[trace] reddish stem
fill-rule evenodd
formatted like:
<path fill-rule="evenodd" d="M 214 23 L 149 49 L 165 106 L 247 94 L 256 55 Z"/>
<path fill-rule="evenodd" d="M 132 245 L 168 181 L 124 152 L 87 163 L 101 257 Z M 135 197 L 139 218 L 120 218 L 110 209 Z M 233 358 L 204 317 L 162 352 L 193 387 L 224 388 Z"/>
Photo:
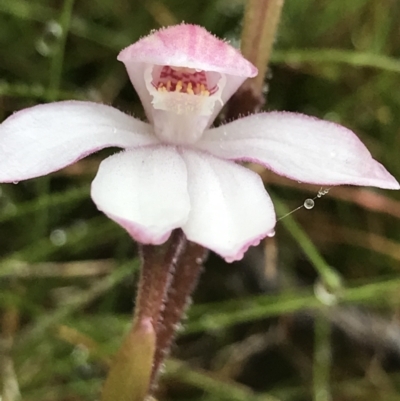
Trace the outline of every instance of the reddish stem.
<path fill-rule="evenodd" d="M 168 290 L 165 307 L 162 313 L 162 323 L 157 333 L 157 345 L 154 360 L 152 382 L 154 386 L 157 376 L 164 359 L 168 355 L 177 330 L 184 314 L 190 302 L 191 296 L 197 284 L 202 269 L 203 263 L 208 253 L 208 251 L 201 246 L 192 242 L 188 242 L 185 250 L 182 254 L 179 261 L 176 266 L 176 270 Z"/>
<path fill-rule="evenodd" d="M 156 348 L 154 354 L 150 383 L 152 388 L 155 387 L 157 376 L 164 359 L 168 354 L 179 324 L 189 302 L 192 293 L 197 283 L 207 251 L 199 245 L 187 241 L 181 230 L 175 230 L 172 234 L 170 239 L 164 246 L 151 246 L 147 245 L 140 247 L 143 261 L 136 304 L 135 321 L 142 321 L 150 318 L 156 334 Z"/>
<path fill-rule="evenodd" d="M 144 245 L 141 247 L 142 261 L 142 266 L 138 292 L 136 300 L 135 313 L 135 319 L 140 320 L 147 318 L 151 318 L 152 323 L 157 334 L 161 318 L 160 313 L 164 308 L 168 290 L 174 273 L 176 263 L 185 246 L 186 240 L 181 230 L 175 230 L 172 234 L 170 240 L 163 246 Z"/>

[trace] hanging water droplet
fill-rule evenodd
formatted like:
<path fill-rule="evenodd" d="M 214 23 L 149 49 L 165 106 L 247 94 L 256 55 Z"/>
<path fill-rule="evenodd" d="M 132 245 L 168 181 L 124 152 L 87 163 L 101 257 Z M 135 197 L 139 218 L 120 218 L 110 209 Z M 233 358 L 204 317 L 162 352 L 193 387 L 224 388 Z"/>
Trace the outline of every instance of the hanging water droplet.
<path fill-rule="evenodd" d="M 315 203 L 313 199 L 309 198 L 305 200 L 303 205 L 305 209 L 312 209 L 314 207 Z"/>
<path fill-rule="evenodd" d="M 318 191 L 317 197 L 320 198 L 325 195 L 329 192 L 329 190 L 327 187 L 326 189 L 322 188 Z"/>
<path fill-rule="evenodd" d="M 62 26 L 58 22 L 54 21 L 50 21 L 46 23 L 42 36 L 36 41 L 35 48 L 42 56 L 46 57 L 50 56 L 54 53 L 57 44 L 62 35 Z"/>
<path fill-rule="evenodd" d="M 13 181 L 13 184 L 16 185 L 20 182 L 18 181 Z"/>
<path fill-rule="evenodd" d="M 268 233 L 267 232 L 267 237 L 274 237 L 275 235 L 275 231 L 273 230 L 271 231 Z"/>

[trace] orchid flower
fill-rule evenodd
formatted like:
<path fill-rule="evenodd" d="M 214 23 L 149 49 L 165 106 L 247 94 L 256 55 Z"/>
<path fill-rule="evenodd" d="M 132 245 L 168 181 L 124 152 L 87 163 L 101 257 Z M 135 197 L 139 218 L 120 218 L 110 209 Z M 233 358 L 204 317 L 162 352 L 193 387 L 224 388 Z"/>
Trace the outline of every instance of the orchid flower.
<path fill-rule="evenodd" d="M 35 106 L 15 113 L 0 125 L 0 182 L 13 182 L 45 175 L 69 165 L 90 154 L 106 147 L 119 147 L 123 149 L 102 162 L 91 187 L 91 196 L 98 208 L 125 229 L 137 241 L 146 244 L 160 244 L 166 241 L 174 229 L 181 228 L 188 239 L 214 251 L 229 261 L 240 259 L 249 246 L 257 244 L 264 236 L 273 235 L 276 220 L 273 205 L 259 176 L 236 162 L 249 161 L 260 164 L 279 174 L 301 182 L 331 186 L 342 184 L 362 185 L 399 190 L 399 184 L 370 153 L 352 131 L 339 125 L 296 113 L 282 112 L 258 113 L 212 129 L 213 121 L 225 103 L 246 79 L 257 75 L 257 69 L 235 49 L 198 26 L 182 24 L 154 32 L 121 51 L 118 57 L 124 64 L 146 112 L 148 124 L 107 105 L 80 101 L 65 101 Z"/>

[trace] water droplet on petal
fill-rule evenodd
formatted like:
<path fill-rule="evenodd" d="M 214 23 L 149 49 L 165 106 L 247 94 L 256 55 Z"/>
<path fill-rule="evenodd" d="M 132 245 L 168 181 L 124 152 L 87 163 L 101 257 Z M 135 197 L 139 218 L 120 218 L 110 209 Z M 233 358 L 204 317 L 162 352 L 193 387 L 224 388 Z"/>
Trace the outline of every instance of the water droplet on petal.
<path fill-rule="evenodd" d="M 203 260 L 202 258 L 198 257 L 199 258 L 195 258 L 197 259 L 195 260 L 197 264 L 200 264 L 198 265 L 202 264 Z"/>
<path fill-rule="evenodd" d="M 17 185 L 19 182 L 20 181 L 13 181 L 13 184 Z"/>
<path fill-rule="evenodd" d="M 267 234 L 268 237 L 274 237 L 275 235 L 275 230 L 273 230 L 268 233 Z"/>
<path fill-rule="evenodd" d="M 305 200 L 303 205 L 304 207 L 304 208 L 308 209 L 308 210 L 313 208 L 315 204 L 314 200 L 310 198 L 309 198 Z"/>

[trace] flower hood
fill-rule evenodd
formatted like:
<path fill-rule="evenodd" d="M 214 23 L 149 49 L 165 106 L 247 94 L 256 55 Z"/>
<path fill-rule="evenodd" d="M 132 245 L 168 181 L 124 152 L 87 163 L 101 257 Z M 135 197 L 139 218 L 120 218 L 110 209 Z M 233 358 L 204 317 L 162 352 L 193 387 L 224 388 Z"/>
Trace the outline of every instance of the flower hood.
<path fill-rule="evenodd" d="M 196 142 L 206 128 L 210 126 L 222 107 L 243 82 L 247 78 L 257 76 L 257 70 L 252 64 L 242 57 L 239 51 L 212 35 L 200 26 L 186 24 L 182 24 L 154 32 L 121 51 L 118 57 L 125 65 L 132 83 L 140 97 L 149 121 L 154 127 L 155 133 L 162 141 L 185 144 Z"/>

